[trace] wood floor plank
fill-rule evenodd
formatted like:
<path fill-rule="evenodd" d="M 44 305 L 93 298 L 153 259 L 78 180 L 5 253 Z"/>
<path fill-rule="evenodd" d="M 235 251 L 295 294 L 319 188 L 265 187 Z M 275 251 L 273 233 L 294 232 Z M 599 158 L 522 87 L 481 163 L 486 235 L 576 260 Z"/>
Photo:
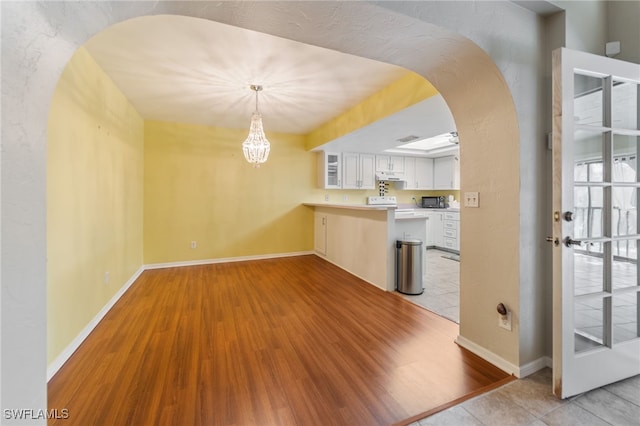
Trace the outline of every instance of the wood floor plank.
<path fill-rule="evenodd" d="M 48 383 L 49 408 L 68 408 L 70 417 L 59 424 L 68 425 L 267 425 L 387 425 L 399 422 L 475 392 L 508 377 L 503 372 L 456 345 L 457 325 L 394 295 L 378 289 L 313 255 L 287 258 L 145 271 L 89 336 L 72 357 Z"/>

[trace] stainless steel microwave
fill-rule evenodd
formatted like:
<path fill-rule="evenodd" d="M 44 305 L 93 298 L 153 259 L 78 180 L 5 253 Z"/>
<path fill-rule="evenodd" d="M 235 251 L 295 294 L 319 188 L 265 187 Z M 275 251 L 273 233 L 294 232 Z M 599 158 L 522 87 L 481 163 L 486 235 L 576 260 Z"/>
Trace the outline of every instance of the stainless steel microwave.
<path fill-rule="evenodd" d="M 422 202 L 421 204 L 422 208 L 446 208 L 445 200 L 445 196 L 426 196 L 422 197 Z"/>

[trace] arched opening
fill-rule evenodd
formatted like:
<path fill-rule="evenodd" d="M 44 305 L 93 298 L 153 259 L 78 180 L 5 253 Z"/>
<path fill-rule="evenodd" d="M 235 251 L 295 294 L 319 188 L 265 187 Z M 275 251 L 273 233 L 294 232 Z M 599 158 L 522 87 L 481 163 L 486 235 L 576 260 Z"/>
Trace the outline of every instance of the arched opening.
<path fill-rule="evenodd" d="M 28 123 L 29 128 L 12 128 L 9 135 L 24 143 L 3 158 L 3 169 L 9 178 L 3 180 L 3 185 L 25 193 L 18 201 L 3 212 L 3 224 L 12 223 L 21 240 L 30 239 L 31 245 L 18 244 L 15 252 L 4 258 L 3 282 L 26 281 L 32 283 L 16 293 L 12 284 L 3 285 L 3 301 L 10 297 L 25 309 L 3 310 L 3 329 L 10 322 L 17 325 L 3 335 L 3 347 L 24 348 L 5 362 L 15 361 L 15 374 L 6 374 L 2 383 L 23 383 L 22 389 L 40 389 L 35 392 L 15 393 L 4 405 L 25 406 L 35 398 L 41 406 L 44 395 L 42 369 L 44 365 L 45 295 L 45 232 L 42 221 L 45 211 L 46 183 L 43 166 L 47 109 L 41 102 L 41 92 L 52 93 L 62 70 L 75 50 L 92 34 L 117 21 L 151 13 L 171 13 L 203 17 L 399 65 L 425 76 L 445 98 L 456 120 L 461 140 L 474 140 L 462 146 L 462 191 L 473 190 L 481 193 L 483 209 L 462 214 L 465 228 L 475 230 L 468 237 L 464 230 L 461 250 L 468 262 L 461 271 L 462 293 L 461 337 L 494 352 L 516 366 L 519 362 L 519 337 L 517 321 L 513 334 L 495 344 L 494 306 L 498 297 L 516 310 L 519 304 L 519 240 L 512 236 L 519 235 L 519 133 L 517 116 L 510 89 L 492 59 L 472 41 L 449 30 L 368 4 L 324 5 L 319 4 L 281 5 L 253 5 L 249 10 L 242 5 L 224 4 L 213 10 L 196 10 L 195 6 L 170 3 L 153 5 L 142 4 L 117 13 L 104 11 L 103 5 L 88 6 L 63 13 L 55 4 L 43 9 L 38 5 L 26 5 L 25 20 L 8 29 L 18 36 L 25 34 L 21 24 L 29 28 L 65 27 L 57 38 L 36 40 L 42 57 L 34 59 L 42 68 L 32 69 L 24 61 L 14 60 L 23 67 L 6 93 L 14 99 L 23 99 L 12 113 L 15 122 Z M 299 25 L 281 25 L 297 12 L 308 17 Z M 94 26 L 78 28 L 69 22 L 95 22 L 94 16 L 105 16 L 104 20 Z M 31 179 L 23 180 L 19 168 L 24 163 L 33 164 L 25 171 Z M 26 378 L 19 374 L 22 365 L 35 372 Z M 253 16 L 271 16 L 269 22 L 252 20 Z M 502 271 L 500 283 L 495 282 L 495 269 Z M 11 53 L 16 55 L 24 44 L 17 43 Z M 497 228 L 505 238 L 495 238 Z M 33 340 L 33 334 L 26 332 L 35 330 L 39 338 Z M 24 6 L 14 4 L 14 12 Z M 22 214 L 25 205 L 29 214 Z M 332 24 L 328 35 L 327 23 Z M 24 84 L 35 80 L 38 84 Z M 416 52 L 424 52 L 426 58 Z"/>

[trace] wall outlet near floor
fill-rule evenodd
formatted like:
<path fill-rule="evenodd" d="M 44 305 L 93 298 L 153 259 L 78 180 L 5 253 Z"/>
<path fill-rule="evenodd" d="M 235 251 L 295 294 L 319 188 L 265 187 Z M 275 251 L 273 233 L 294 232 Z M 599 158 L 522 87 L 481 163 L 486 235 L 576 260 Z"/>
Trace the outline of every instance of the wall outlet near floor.
<path fill-rule="evenodd" d="M 104 273 L 104 283 L 105 285 L 109 283 L 110 274 L 108 271 Z"/>
<path fill-rule="evenodd" d="M 197 242 L 195 241 L 191 241 L 190 244 L 191 249 L 195 249 L 197 246 Z"/>
<path fill-rule="evenodd" d="M 498 326 L 507 330 L 510 331 L 512 330 L 511 311 L 507 311 L 507 315 L 502 315 L 498 314 Z"/>
<path fill-rule="evenodd" d="M 467 207 L 478 208 L 479 206 L 479 192 L 465 192 L 464 195 L 464 206 Z"/>
<path fill-rule="evenodd" d="M 344 194 L 346 195 L 343 195 L 343 201 L 346 201 L 344 202 L 348 201 L 348 195 Z"/>
<path fill-rule="evenodd" d="M 325 201 L 329 201 L 330 199 L 329 194 L 325 194 L 324 199 Z"/>

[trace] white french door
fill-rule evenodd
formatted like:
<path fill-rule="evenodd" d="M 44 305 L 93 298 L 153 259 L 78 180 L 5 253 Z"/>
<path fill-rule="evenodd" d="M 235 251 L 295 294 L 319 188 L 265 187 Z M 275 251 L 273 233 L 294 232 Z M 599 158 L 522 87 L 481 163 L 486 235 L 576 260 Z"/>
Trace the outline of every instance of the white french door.
<path fill-rule="evenodd" d="M 638 269 L 639 222 L 637 204 L 640 187 L 637 156 L 640 152 L 640 65 L 566 49 L 559 49 L 553 53 L 553 236 L 547 239 L 553 243 L 553 385 L 555 395 L 566 398 L 640 373 L 640 288 Z"/>

